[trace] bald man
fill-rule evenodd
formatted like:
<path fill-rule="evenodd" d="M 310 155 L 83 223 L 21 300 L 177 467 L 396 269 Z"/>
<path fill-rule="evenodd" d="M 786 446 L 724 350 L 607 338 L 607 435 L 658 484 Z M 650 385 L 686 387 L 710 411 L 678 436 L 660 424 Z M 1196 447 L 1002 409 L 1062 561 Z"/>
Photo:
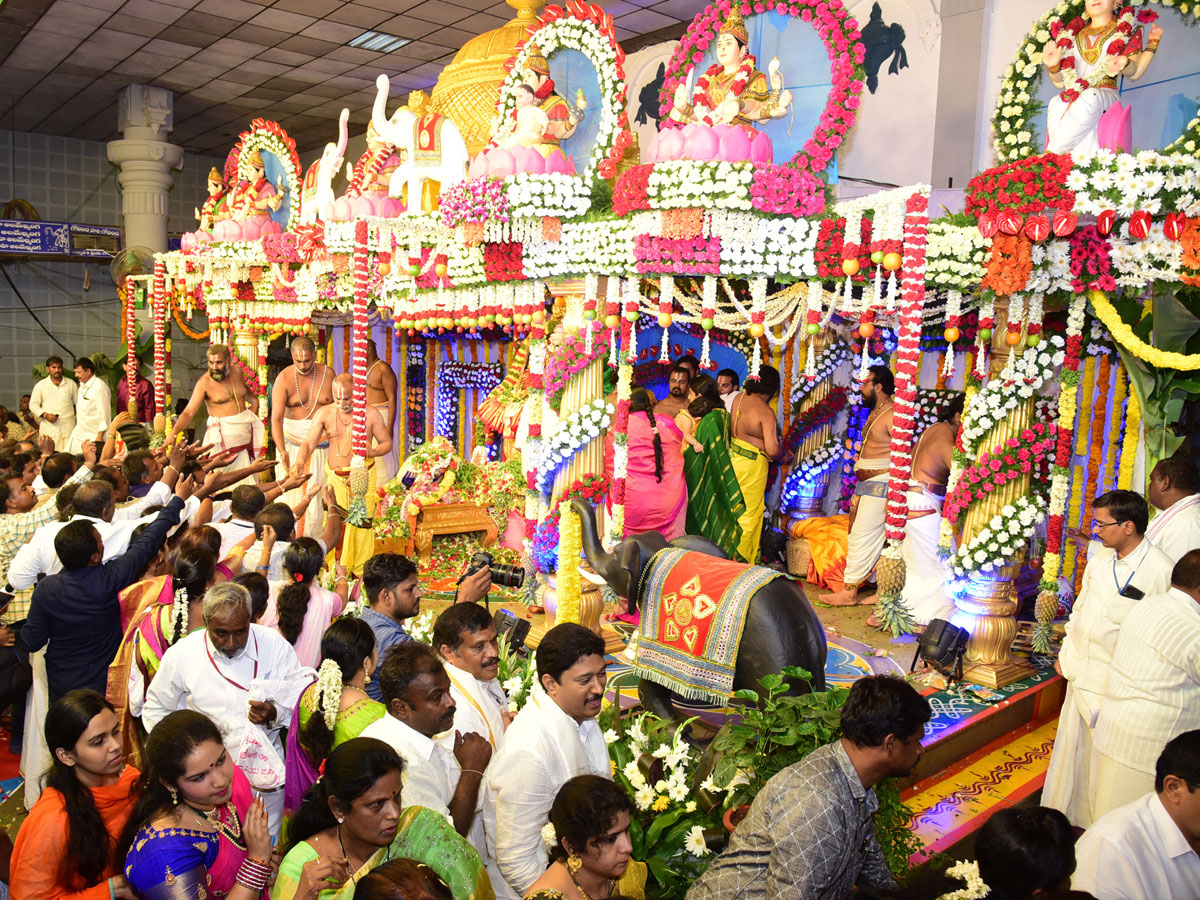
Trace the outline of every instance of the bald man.
<path fill-rule="evenodd" d="M 353 575 L 360 576 L 363 565 L 374 553 L 374 534 L 369 518 L 374 516 L 376 504 L 376 459 L 391 453 L 392 440 L 382 416 L 369 404 L 365 406 L 367 439 L 366 460 L 369 481 L 363 500 L 368 521 L 355 523 L 351 471 L 353 452 L 353 379 L 344 373 L 333 378 L 333 403 L 322 408 L 313 416 L 311 429 L 296 458 L 296 470 L 303 472 L 316 448 L 323 442 L 327 443 L 325 474 L 335 494 L 340 516 L 350 512 L 343 535 L 340 561 Z"/>
<path fill-rule="evenodd" d="M 281 371 L 272 388 L 271 437 L 277 449 L 279 465 L 277 475 L 281 479 L 291 472 L 306 474 L 309 469 L 297 469 L 293 464 L 294 458 L 311 432 L 316 414 L 333 401 L 332 386 L 334 373 L 327 365 L 317 362 L 315 344 L 307 335 L 299 335 L 291 342 L 290 351 L 293 363 Z M 318 536 L 323 528 L 323 505 L 319 492 L 302 515 L 297 528 L 297 536 Z M 311 485 L 325 483 L 325 455 L 329 444 L 320 442 L 311 453 Z M 293 507 L 305 492 L 301 489 L 295 489 L 283 495 L 279 500 Z"/>

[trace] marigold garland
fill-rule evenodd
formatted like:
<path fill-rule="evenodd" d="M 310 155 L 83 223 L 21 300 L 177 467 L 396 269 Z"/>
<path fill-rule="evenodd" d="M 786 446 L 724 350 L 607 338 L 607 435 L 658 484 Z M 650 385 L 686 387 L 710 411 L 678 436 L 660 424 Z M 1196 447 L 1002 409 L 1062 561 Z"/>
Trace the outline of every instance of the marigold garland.
<path fill-rule="evenodd" d="M 1141 412 L 1137 392 L 1131 389 L 1128 393 L 1128 398 L 1126 412 L 1126 422 L 1124 428 L 1124 438 L 1121 451 L 1117 487 L 1126 490 L 1131 489 L 1133 480 L 1133 471 L 1136 459 L 1139 440 Z"/>
<path fill-rule="evenodd" d="M 1079 457 L 1087 453 L 1090 431 L 1090 423 L 1091 407 L 1085 403 L 1081 408 L 1080 419 L 1075 443 L 1074 454 Z M 1089 355 L 1086 360 L 1080 394 L 1085 399 L 1093 396 L 1096 374 L 1096 357 Z"/>
<path fill-rule="evenodd" d="M 1083 509 L 1080 527 L 1085 527 L 1090 522 L 1093 512 L 1093 504 L 1102 467 L 1102 457 L 1105 428 L 1110 386 L 1111 364 L 1109 357 L 1102 357 L 1095 385 L 1095 399 L 1092 412 L 1092 425 L 1090 451 L 1087 469 L 1087 480 L 1083 498 Z M 1075 589 L 1078 594 L 1087 562 L 1085 555 L 1077 569 Z"/>
<path fill-rule="evenodd" d="M 1121 450 L 1121 438 L 1123 431 L 1124 408 L 1128 383 L 1126 372 L 1123 365 L 1117 363 L 1113 388 L 1112 411 L 1108 426 L 1108 434 L 1104 464 L 1104 472 L 1101 484 L 1105 491 L 1115 489 L 1118 475 L 1118 460 Z M 1137 443 L 1135 434 L 1133 443 Z"/>
<path fill-rule="evenodd" d="M 1033 267 L 1032 258 L 1032 242 L 1023 234 L 1012 235 L 997 233 L 994 238 L 987 265 L 987 272 L 980 284 L 981 289 L 994 291 L 997 296 L 1007 296 L 1025 289 Z"/>
<path fill-rule="evenodd" d="M 1099 290 L 1093 290 L 1088 292 L 1088 299 L 1097 317 L 1120 347 L 1155 368 L 1165 368 L 1189 371 L 1200 369 L 1200 354 L 1185 354 L 1159 350 L 1142 341 L 1123 320 L 1104 292 Z"/>
<path fill-rule="evenodd" d="M 560 522 L 559 567 L 557 575 L 557 599 L 556 624 L 579 623 L 582 588 L 582 579 L 579 567 L 580 556 L 582 549 L 582 530 L 580 516 L 573 511 L 569 500 L 559 504 Z"/>

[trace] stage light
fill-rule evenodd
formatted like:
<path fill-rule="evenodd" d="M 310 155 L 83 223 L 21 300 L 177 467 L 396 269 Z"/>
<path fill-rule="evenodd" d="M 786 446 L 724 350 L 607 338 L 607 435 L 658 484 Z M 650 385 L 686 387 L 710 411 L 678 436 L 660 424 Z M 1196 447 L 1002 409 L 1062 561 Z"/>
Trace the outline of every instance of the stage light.
<path fill-rule="evenodd" d="M 970 634 L 966 629 L 953 625 L 942 619 L 933 619 L 928 624 L 918 641 L 918 651 L 914 658 L 912 668 L 915 668 L 917 658 L 947 677 L 950 682 L 961 681 L 963 676 L 962 660 Z"/>

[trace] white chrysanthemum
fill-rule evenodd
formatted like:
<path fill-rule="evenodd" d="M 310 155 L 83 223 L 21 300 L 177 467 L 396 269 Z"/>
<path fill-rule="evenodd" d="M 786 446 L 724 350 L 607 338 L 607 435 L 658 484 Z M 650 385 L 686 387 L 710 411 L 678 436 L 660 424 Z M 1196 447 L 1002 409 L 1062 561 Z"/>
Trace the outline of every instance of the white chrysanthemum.
<path fill-rule="evenodd" d="M 656 792 L 648 785 L 637 790 L 634 797 L 634 802 L 639 810 L 644 811 L 650 808 L 656 798 Z"/>
<path fill-rule="evenodd" d="M 696 825 L 691 828 L 685 838 L 684 847 L 687 852 L 692 855 L 698 857 L 702 857 L 711 853 L 707 846 L 704 836 L 702 826 Z"/>

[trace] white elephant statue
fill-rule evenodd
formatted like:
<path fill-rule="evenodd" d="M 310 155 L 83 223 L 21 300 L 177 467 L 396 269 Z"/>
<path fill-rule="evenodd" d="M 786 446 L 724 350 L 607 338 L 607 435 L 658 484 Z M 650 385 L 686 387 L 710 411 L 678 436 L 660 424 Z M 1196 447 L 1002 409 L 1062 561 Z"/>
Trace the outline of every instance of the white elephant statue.
<path fill-rule="evenodd" d="M 333 220 L 335 197 L 332 185 L 333 179 L 342 167 L 348 140 L 348 127 L 349 109 L 343 108 L 340 113 L 338 139 L 336 144 L 332 142 L 326 144 L 320 158 L 310 165 L 305 174 L 301 194 L 300 224 L 309 225 L 319 220 Z"/>
<path fill-rule="evenodd" d="M 403 163 L 393 172 L 389 185 L 389 196 L 400 199 L 407 187 L 407 214 L 420 213 L 423 184 L 430 180 L 438 182 L 443 190 L 466 179 L 469 156 L 464 139 L 456 123 L 450 118 L 423 108 L 415 110 L 408 106 L 401 106 L 388 118 L 385 105 L 390 92 L 390 82 L 385 74 L 377 77 L 377 93 L 373 108 L 372 120 L 381 138 L 402 151 Z M 414 92 L 414 96 L 425 97 L 424 92 Z"/>

